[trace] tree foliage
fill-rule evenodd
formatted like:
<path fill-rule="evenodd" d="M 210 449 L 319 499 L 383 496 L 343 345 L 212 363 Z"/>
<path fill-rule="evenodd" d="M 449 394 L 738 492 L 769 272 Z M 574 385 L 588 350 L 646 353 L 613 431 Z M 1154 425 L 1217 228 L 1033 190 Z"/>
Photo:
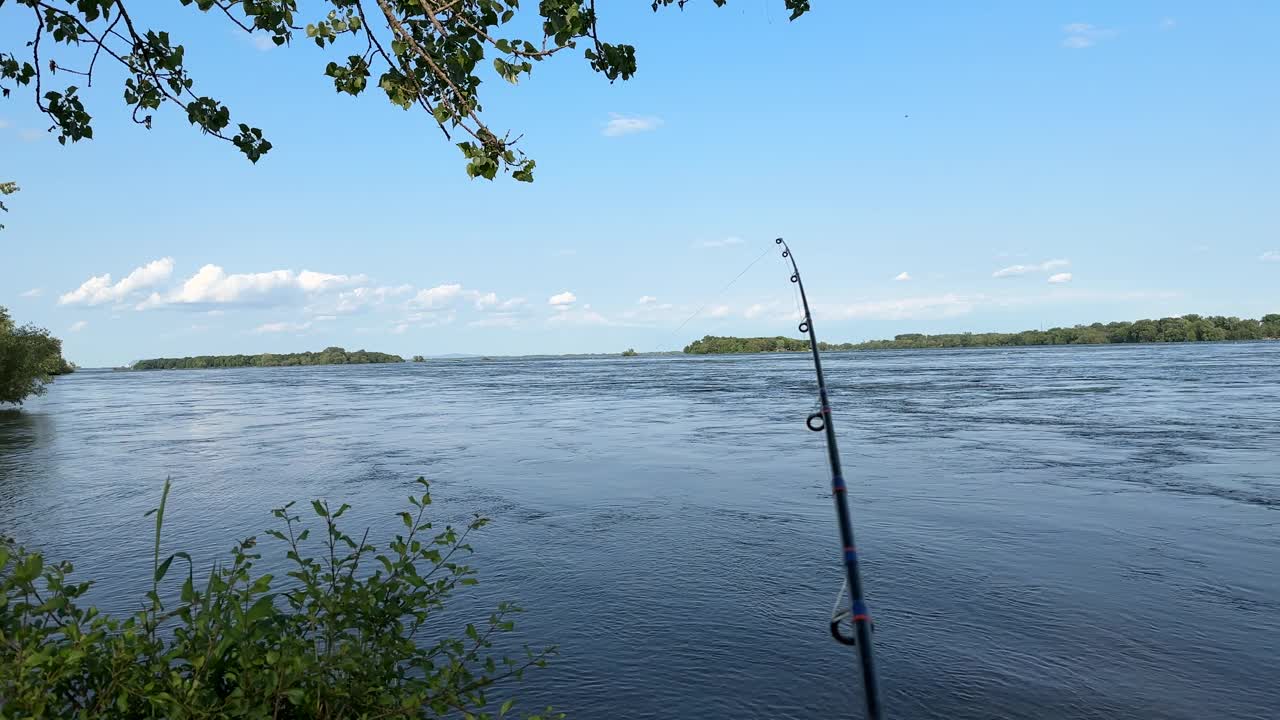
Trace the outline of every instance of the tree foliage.
<path fill-rule="evenodd" d="M 318 352 L 310 352 L 279 354 L 200 356 L 177 358 L 156 358 L 137 361 L 130 367 L 135 370 L 191 369 L 246 367 L 270 367 L 316 365 L 402 363 L 404 359 L 397 355 L 361 350 L 348 352 L 342 347 L 332 346 Z"/>
<path fill-rule="evenodd" d="M 706 336 L 685 347 L 683 352 L 690 354 L 721 354 L 744 353 L 785 352 L 807 351 L 811 347 L 807 340 L 794 339 L 781 336 L 744 338 L 713 336 Z M 824 344 L 820 344 L 820 349 L 827 349 Z"/>
<path fill-rule="evenodd" d="M 1234 341 L 1280 339 L 1280 314 L 1269 314 L 1257 319 L 1189 314 L 1179 317 L 1063 327 L 1008 333 L 901 334 L 890 340 L 835 344 L 819 342 L 819 350 L 899 349 L 1128 343 Z M 809 341 L 782 337 L 742 338 L 707 336 L 685 347 L 684 353 L 705 354 L 809 351 Z"/>
<path fill-rule="evenodd" d="M 16 183 L 11 181 L 0 182 L 0 197 L 11 195 L 19 191 L 20 189 Z M 0 201 L 0 212 L 8 212 L 8 208 L 3 201 Z M 4 229 L 4 225 L 0 223 L 0 230 Z"/>
<path fill-rule="evenodd" d="M 5 23 L 16 22 L 25 11 L 33 22 L 32 40 L 26 48 L 0 53 L 0 90 L 6 98 L 17 86 L 32 86 L 38 108 L 52 120 L 60 144 L 93 138 L 92 117 L 81 98 L 80 85 L 91 86 L 100 61 L 112 63 L 123 78 L 123 96 L 135 122 L 149 128 L 161 106 L 177 107 L 200 132 L 231 143 L 254 163 L 273 147 L 259 128 L 233 120 L 231 110 L 219 100 L 197 92 L 195 79 L 187 69 L 185 47 L 167 32 L 147 26 L 145 15 L 152 3 L 173 2 L 222 17 L 239 31 L 264 34 L 279 47 L 303 38 L 332 53 L 323 70 L 337 92 L 357 96 L 373 85 L 396 107 L 422 110 L 461 149 L 469 176 L 492 179 L 502 171 L 521 181 L 532 181 L 535 163 L 517 148 L 519 137 L 493 131 L 484 121 L 481 97 L 482 74 L 489 72 L 512 84 L 531 74 L 536 64 L 581 45 L 586 64 L 612 82 L 631 78 L 637 70 L 635 47 L 602 40 L 595 0 L 539 0 L 535 17 L 522 10 L 516 0 L 39 0 L 0 0 L 0 14 L 10 5 Z M 809 0 L 783 0 L 793 20 L 809 10 Z M 528 26 L 537 21 L 538 32 L 526 38 L 507 30 L 512 27 Z M 672 5 L 683 7 L 688 0 L 652 0 L 653 11 Z M 71 75 L 71 83 L 52 87 L 55 80 Z M 712 0 L 719 7 L 728 0 Z"/>
<path fill-rule="evenodd" d="M 61 341 L 51 336 L 48 330 L 30 325 L 18 327 L 5 308 L 0 306 L 0 403 L 21 404 L 28 396 L 44 394 L 45 387 L 55 376 L 72 372 L 75 367 L 64 359 L 61 353 Z"/>
<path fill-rule="evenodd" d="M 1124 322 L 1102 323 L 1008 333 L 971 333 L 932 335 L 914 334 L 897 335 L 893 340 L 881 340 L 849 346 L 856 349 L 1006 346 L 1131 343 L 1227 341 L 1241 341 L 1280 338 L 1280 314 L 1269 314 L 1260 319 L 1243 319 L 1236 317 L 1190 315 Z"/>
<path fill-rule="evenodd" d="M 504 602 L 484 621 L 447 633 L 436 615 L 457 589 L 477 583 L 474 570 L 457 560 L 471 551 L 466 537 L 488 521 L 476 515 L 462 528 L 437 528 L 425 516 L 431 499 L 425 479 L 419 478 L 423 494 L 410 496 L 410 509 L 398 515 L 404 529 L 381 547 L 340 530 L 339 520 L 350 506 L 313 501 L 310 508 L 322 529 L 316 542 L 291 504 L 273 511 L 280 527 L 266 531 L 286 555 L 286 581 L 256 571 L 257 541 L 253 536 L 240 542 L 197 584 L 194 559 L 186 552 L 161 553 L 168 481 L 155 515 L 153 566 L 141 586 L 148 588 L 136 614 L 120 619 L 79 604 L 92 583 L 71 580 L 71 563 L 46 563 L 42 555 L 0 538 L 0 717 L 133 718 L 369 718 L 506 717 L 514 699 L 497 704 L 494 691 L 531 668 L 544 666 L 556 650 L 526 648 L 517 658 L 495 652 L 495 641 L 514 629 L 512 618 L 521 608 Z"/>

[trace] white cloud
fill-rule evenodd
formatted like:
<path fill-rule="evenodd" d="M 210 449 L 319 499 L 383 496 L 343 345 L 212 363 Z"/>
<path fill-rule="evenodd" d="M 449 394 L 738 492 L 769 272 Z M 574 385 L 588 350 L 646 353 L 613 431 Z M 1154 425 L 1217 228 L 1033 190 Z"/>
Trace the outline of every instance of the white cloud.
<path fill-rule="evenodd" d="M 226 304 L 254 301 L 277 291 L 295 287 L 296 277 L 291 270 L 279 270 L 259 273 L 227 274 L 221 266 L 206 264 L 178 288 L 163 296 L 157 292 L 140 305 L 139 309 L 169 305 Z"/>
<path fill-rule="evenodd" d="M 894 277 L 894 281 L 909 281 L 913 279 L 908 272 L 904 271 Z"/>
<path fill-rule="evenodd" d="M 399 286 L 358 287 L 338 293 L 336 299 L 331 308 L 332 312 L 344 314 L 356 312 L 370 306 L 380 305 L 391 298 L 409 294 L 413 292 L 413 287 L 407 283 Z"/>
<path fill-rule="evenodd" d="M 1072 273 L 1066 272 L 1051 275 L 1048 279 L 1048 283 L 1058 284 L 1067 283 L 1072 280 Z"/>
<path fill-rule="evenodd" d="M 298 287 L 307 292 L 316 292 L 363 283 L 367 281 L 367 277 L 363 275 L 336 275 L 303 270 L 297 277 Z"/>
<path fill-rule="evenodd" d="M 409 325 L 405 323 L 399 323 L 392 328 L 391 332 L 398 335 L 403 334 L 409 329 Z"/>
<path fill-rule="evenodd" d="M 493 320 L 479 320 L 468 324 L 481 327 L 510 325 L 515 323 L 518 311 L 527 302 L 525 298 L 516 297 L 503 300 L 494 292 L 481 292 L 464 288 L 460 283 L 449 283 L 418 291 L 401 307 L 408 311 L 392 332 L 399 334 L 415 327 L 430 327 L 449 324 L 457 320 L 460 307 L 463 302 L 471 303 L 475 311 L 484 313 Z"/>
<path fill-rule="evenodd" d="M 610 120 L 603 126 L 602 135 L 613 137 L 655 130 L 663 123 L 662 119 L 654 116 L 634 116 L 615 113 L 610 113 Z"/>
<path fill-rule="evenodd" d="M 1280 262 L 1280 251 L 1266 251 L 1260 257 L 1260 259 L 1265 262 Z"/>
<path fill-rule="evenodd" d="M 753 319 L 763 314 L 768 309 L 765 304 L 757 303 L 746 308 L 743 314 L 746 319 Z"/>
<path fill-rule="evenodd" d="M 1174 29 L 1178 24 L 1176 19 L 1171 17 L 1166 17 L 1161 20 L 1159 25 L 1160 29 L 1166 31 Z"/>
<path fill-rule="evenodd" d="M 1094 45 L 1101 40 L 1112 37 L 1116 34 L 1114 30 L 1103 28 L 1087 23 L 1076 22 L 1063 26 L 1063 31 L 1066 35 L 1062 42 L 1063 46 L 1072 49 L 1084 49 Z"/>
<path fill-rule="evenodd" d="M 33 288 L 21 293 L 21 297 L 27 298 L 31 298 L 40 297 L 43 291 L 42 288 Z"/>
<path fill-rule="evenodd" d="M 318 315 L 312 319 L 316 322 L 327 322 L 337 320 L 337 316 L 333 315 Z"/>
<path fill-rule="evenodd" d="M 552 296 L 548 300 L 548 304 L 554 307 L 566 307 L 571 305 L 577 301 L 576 295 L 568 290 Z"/>
<path fill-rule="evenodd" d="M 347 285 L 361 283 L 367 279 L 362 275 L 336 275 L 305 270 L 296 274 L 291 270 L 278 270 L 256 273 L 229 274 L 220 266 L 207 264 L 179 286 L 165 293 L 155 292 L 136 306 L 138 310 L 162 307 L 203 307 L 211 304 L 218 305 L 250 304 L 265 305 L 281 304 L 300 295 L 318 295 Z"/>
<path fill-rule="evenodd" d="M 308 321 L 300 323 L 290 322 L 279 322 L 267 323 L 259 326 L 252 331 L 256 334 L 291 332 L 301 332 L 311 327 L 312 323 Z"/>
<path fill-rule="evenodd" d="M 110 273 L 92 277 L 84 282 L 76 289 L 60 296 L 58 304 L 62 305 L 71 304 L 97 305 L 109 302 L 119 302 L 137 291 L 160 284 L 169 278 L 173 271 L 174 263 L 172 258 L 166 257 L 151 262 L 135 269 L 119 282 L 112 284 Z"/>
<path fill-rule="evenodd" d="M 728 247 L 738 245 L 744 242 L 740 237 L 728 237 L 723 239 L 703 241 L 696 243 L 696 247 L 709 248 L 717 248 Z"/>
<path fill-rule="evenodd" d="M 22 141 L 30 143 L 38 141 L 45 137 L 46 133 L 40 130 L 27 128 L 19 130 L 19 137 Z"/>
<path fill-rule="evenodd" d="M 429 311 L 435 311 L 454 308 L 458 302 L 464 300 L 472 302 L 477 311 L 509 311 L 525 303 L 525 298 L 513 298 L 503 301 L 493 292 L 482 292 L 466 289 L 459 283 L 450 283 L 419 291 L 407 302 L 410 308 Z"/>
<path fill-rule="evenodd" d="M 72 324 L 69 329 L 70 332 L 79 332 L 83 330 L 88 326 L 88 322 L 84 320 L 79 320 Z"/>
<path fill-rule="evenodd" d="M 410 306 L 425 309 L 436 309 L 445 307 L 461 295 L 463 289 L 461 284 L 454 283 L 439 285 L 428 289 L 420 290 L 409 302 Z"/>
<path fill-rule="evenodd" d="M 719 305 L 710 309 L 708 313 L 711 318 L 721 318 L 726 317 L 731 313 L 731 308 L 727 305 Z"/>
<path fill-rule="evenodd" d="M 656 302 L 657 298 L 653 296 L 645 295 L 638 299 L 637 303 L 641 305 L 650 305 Z"/>
<path fill-rule="evenodd" d="M 413 326 L 422 327 L 431 327 L 450 324 L 457 319 L 457 310 L 452 307 L 443 308 L 437 307 L 407 313 L 399 322 L 407 323 Z"/>
<path fill-rule="evenodd" d="M 1027 265 L 1014 265 L 999 269 L 991 275 L 995 278 L 1014 277 L 1036 272 L 1047 272 L 1057 268 L 1069 266 L 1069 260 L 1061 259 L 1052 259 L 1039 264 Z"/>
<path fill-rule="evenodd" d="M 0 130 L 10 127 L 11 123 L 7 120 L 3 118 L 0 118 Z"/>

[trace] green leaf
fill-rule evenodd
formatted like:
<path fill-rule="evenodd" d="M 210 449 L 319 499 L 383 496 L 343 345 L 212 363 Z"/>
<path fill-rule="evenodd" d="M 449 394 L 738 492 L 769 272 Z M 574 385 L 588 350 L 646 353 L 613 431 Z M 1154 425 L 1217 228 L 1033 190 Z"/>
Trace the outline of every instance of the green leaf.
<path fill-rule="evenodd" d="M 246 615 L 246 623 L 251 624 L 263 619 L 273 616 L 276 612 L 274 606 L 274 595 L 269 595 L 261 598 L 250 608 Z"/>
<path fill-rule="evenodd" d="M 158 566 L 156 568 L 154 572 L 154 582 L 160 582 L 165 576 L 175 556 L 171 556 L 167 558 Z"/>

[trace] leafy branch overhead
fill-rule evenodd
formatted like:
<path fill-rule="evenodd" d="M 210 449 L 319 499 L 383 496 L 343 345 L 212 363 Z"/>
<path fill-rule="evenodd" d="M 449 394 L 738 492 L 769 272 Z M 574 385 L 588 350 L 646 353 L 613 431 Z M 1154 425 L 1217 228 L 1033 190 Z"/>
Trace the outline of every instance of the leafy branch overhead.
<path fill-rule="evenodd" d="M 15 182 L 9 181 L 0 182 L 0 196 L 4 196 L 13 194 L 21 190 Z M 3 201 L 0 201 L 0 212 L 8 212 L 8 208 Z M 0 229 L 4 229 L 4 225 L 0 223 Z"/>
<path fill-rule="evenodd" d="M 518 0 L 310 0 L 250 0 L 168 0 L 219 16 L 243 32 L 264 34 L 280 47 L 303 37 L 338 56 L 322 69 L 339 93 L 361 95 L 372 81 L 390 102 L 405 109 L 420 108 L 465 155 L 469 176 L 493 179 L 501 170 L 520 181 L 531 181 L 535 162 L 516 147 L 520 136 L 493 131 L 482 118 L 481 75 L 490 66 L 496 75 L 512 83 L 532 73 L 535 64 L 581 44 L 588 65 L 611 81 L 630 79 L 636 71 L 635 47 L 601 40 L 595 0 L 541 0 L 537 7 L 541 35 L 525 39 L 504 32 L 521 14 Z M 150 129 L 156 112 L 164 105 L 176 105 L 201 132 L 232 143 L 253 163 L 273 147 L 259 128 L 233 120 L 230 109 L 215 98 L 199 94 L 186 67 L 185 47 L 164 31 L 147 27 L 142 16 L 157 0 L 0 0 L 6 24 L 30 11 L 33 39 L 21 52 L 0 52 L 0 92 L 7 98 L 19 85 L 33 90 L 37 107 L 51 119 L 60 144 L 93 138 L 92 117 L 81 98 L 80 86 L 91 86 L 103 60 L 123 72 L 123 95 L 135 122 Z M 783 0 L 793 20 L 809 10 L 809 0 Z M 672 5 L 682 8 L 688 0 L 652 0 L 653 11 Z M 74 82 L 49 89 L 56 76 L 74 77 Z M 710 0 L 719 7 L 728 0 Z"/>

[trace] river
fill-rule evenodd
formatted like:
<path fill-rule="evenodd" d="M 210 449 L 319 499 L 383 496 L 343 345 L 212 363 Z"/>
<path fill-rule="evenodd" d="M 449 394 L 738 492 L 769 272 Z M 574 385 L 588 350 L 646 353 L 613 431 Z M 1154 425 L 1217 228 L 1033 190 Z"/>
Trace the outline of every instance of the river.
<path fill-rule="evenodd" d="M 353 503 L 352 525 L 372 525 L 371 540 L 393 533 L 414 476 L 430 478 L 440 518 L 458 521 L 474 510 L 494 518 L 474 543 L 481 582 L 451 611 L 462 617 L 499 598 L 521 601 L 520 640 L 560 645 L 554 666 L 530 675 L 520 691 L 526 711 L 550 701 L 573 718 L 784 718 L 859 717 L 854 653 L 830 640 L 825 627 L 842 574 L 821 435 L 803 427 L 815 404 L 811 365 L 799 354 L 758 356 L 455 360 L 397 365 L 112 373 L 87 371 L 64 377 L 20 413 L 0 413 L 0 531 L 76 564 L 76 576 L 96 579 L 95 601 L 123 612 L 138 607 L 150 567 L 148 519 L 166 477 L 174 478 L 165 547 L 188 550 L 206 565 L 241 537 L 271 526 L 270 507 L 320 496 Z M 889 718 L 1275 718 L 1280 703 L 1280 342 L 845 353 L 826 356 Z"/>

